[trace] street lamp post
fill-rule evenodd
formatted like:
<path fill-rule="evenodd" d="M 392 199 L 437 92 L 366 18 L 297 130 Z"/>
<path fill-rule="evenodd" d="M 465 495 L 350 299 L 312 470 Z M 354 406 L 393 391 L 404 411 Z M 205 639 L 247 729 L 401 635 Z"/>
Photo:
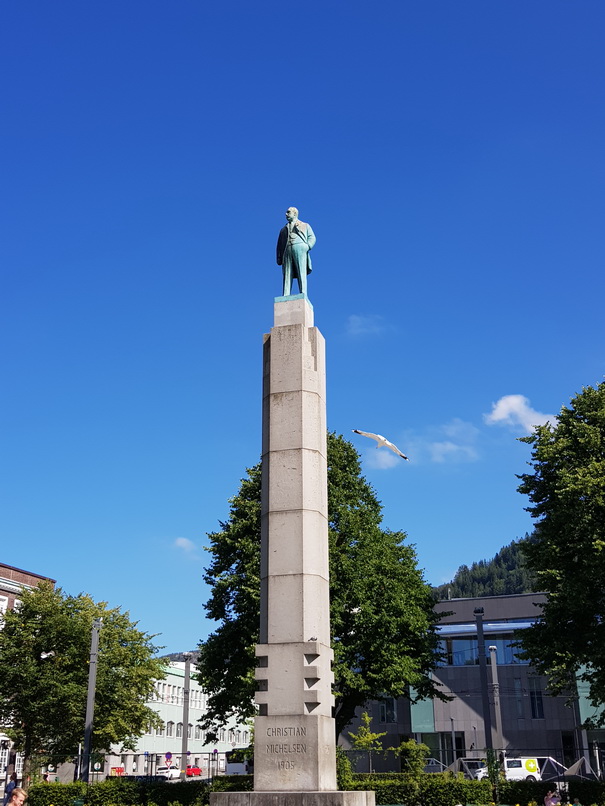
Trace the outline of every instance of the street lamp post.
<path fill-rule="evenodd" d="M 450 717 L 451 725 L 451 732 L 452 754 L 452 763 L 455 763 L 456 759 L 456 740 L 455 725 L 455 721 L 454 717 Z"/>
<path fill-rule="evenodd" d="M 496 745 L 496 750 L 503 750 L 503 743 L 502 720 L 499 687 L 497 664 L 497 646 L 489 646 L 492 683 L 492 692 L 494 707 L 495 723 Z"/>
<path fill-rule="evenodd" d="M 483 629 L 483 620 L 484 608 L 474 608 L 474 614 L 476 619 L 480 680 L 485 740 L 485 747 L 487 751 L 493 749 L 491 718 L 488 690 L 487 675 L 487 668 L 485 648 L 485 641 Z"/>
<path fill-rule="evenodd" d="M 89 667 L 88 687 L 85 723 L 85 728 L 84 745 L 81 772 L 81 780 L 88 784 L 89 780 L 92 740 L 92 735 L 94 715 L 94 705 L 96 684 L 99 638 L 99 633 L 102 623 L 102 618 L 96 618 L 93 622 L 92 628 Z"/>
<path fill-rule="evenodd" d="M 181 771 L 180 776 L 181 780 L 186 780 L 187 776 L 187 762 L 188 740 L 189 711 L 190 689 L 190 665 L 192 657 L 191 653 L 184 653 L 185 667 L 184 677 L 183 700 L 183 723 L 181 753 Z"/>

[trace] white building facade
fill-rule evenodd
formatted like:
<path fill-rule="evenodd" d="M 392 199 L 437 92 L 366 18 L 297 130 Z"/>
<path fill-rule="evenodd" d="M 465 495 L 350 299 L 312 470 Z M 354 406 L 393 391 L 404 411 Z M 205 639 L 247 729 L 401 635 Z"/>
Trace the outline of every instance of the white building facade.
<path fill-rule="evenodd" d="M 199 723 L 206 710 L 206 695 L 197 682 L 191 678 L 189 688 L 189 718 L 186 727 L 183 722 L 185 670 L 185 662 L 171 662 L 167 668 L 166 679 L 157 682 L 154 695 L 147 705 L 158 713 L 164 724 L 160 729 L 149 729 L 138 741 L 135 750 L 122 753 L 116 747 L 113 755 L 109 756 L 104 769 L 96 771 L 99 778 L 109 775 L 153 775 L 158 767 L 168 764 L 176 764 L 182 769 L 181 758 L 183 731 L 187 730 L 187 765 L 201 768 L 203 777 L 208 778 L 225 772 L 226 752 L 239 748 L 246 748 L 251 741 L 250 726 L 238 723 L 233 719 L 220 731 L 218 741 L 209 743 Z"/>

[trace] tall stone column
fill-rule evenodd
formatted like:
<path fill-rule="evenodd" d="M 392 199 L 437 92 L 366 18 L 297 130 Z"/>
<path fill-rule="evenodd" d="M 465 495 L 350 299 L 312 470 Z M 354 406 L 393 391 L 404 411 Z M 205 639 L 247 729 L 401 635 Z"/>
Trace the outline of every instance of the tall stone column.
<path fill-rule="evenodd" d="M 260 643 L 256 650 L 258 661 L 256 702 L 260 709 L 255 724 L 255 790 L 272 791 L 336 790 L 335 753 L 330 637 L 327 505 L 327 469 L 325 375 L 325 342 L 319 330 L 313 326 L 313 309 L 305 297 L 275 302 L 274 326 L 264 343 L 261 563 L 261 616 Z"/>
<path fill-rule="evenodd" d="M 255 720 L 254 791 L 210 793 L 210 806 L 374 806 L 374 792 L 344 792 L 336 790 L 335 741 L 331 668 L 327 490 L 327 463 L 325 387 L 326 383 L 324 338 L 313 324 L 313 309 L 304 294 L 275 299 L 274 326 L 264 340 L 261 553 L 261 620 L 256 669 L 258 714 Z"/>

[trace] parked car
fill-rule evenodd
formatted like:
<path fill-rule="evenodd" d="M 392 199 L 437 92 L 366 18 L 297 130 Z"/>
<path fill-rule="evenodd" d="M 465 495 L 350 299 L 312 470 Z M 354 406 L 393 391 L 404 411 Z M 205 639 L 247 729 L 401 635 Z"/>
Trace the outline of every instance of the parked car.
<path fill-rule="evenodd" d="M 195 777 L 200 776 L 202 775 L 202 771 L 200 767 L 198 766 L 190 765 L 192 766 L 187 765 L 186 773 L 187 777 Z"/>
<path fill-rule="evenodd" d="M 516 780 L 537 781 L 541 781 L 541 774 L 539 765 L 536 757 L 528 757 L 510 758 L 506 757 L 503 761 L 503 768 L 506 780 Z M 488 776 L 488 769 L 486 765 L 477 770 L 476 774 L 476 778 L 480 780 Z"/>
<path fill-rule="evenodd" d="M 164 778 L 169 780 L 176 779 L 180 777 L 180 768 L 176 765 L 172 765 L 168 766 L 160 766 L 156 768 L 156 775 Z"/>

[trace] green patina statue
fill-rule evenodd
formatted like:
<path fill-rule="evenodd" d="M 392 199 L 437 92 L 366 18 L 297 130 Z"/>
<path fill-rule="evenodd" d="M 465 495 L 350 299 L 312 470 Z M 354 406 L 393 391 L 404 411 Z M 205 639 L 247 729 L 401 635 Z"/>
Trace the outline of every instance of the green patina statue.
<path fill-rule="evenodd" d="M 312 270 L 310 252 L 316 242 L 316 238 L 310 225 L 299 220 L 297 207 L 289 207 L 285 214 L 288 222 L 280 231 L 277 243 L 277 264 L 282 266 L 283 276 L 283 296 L 291 296 L 292 280 L 297 279 L 300 293 L 307 295 L 307 276 Z"/>

